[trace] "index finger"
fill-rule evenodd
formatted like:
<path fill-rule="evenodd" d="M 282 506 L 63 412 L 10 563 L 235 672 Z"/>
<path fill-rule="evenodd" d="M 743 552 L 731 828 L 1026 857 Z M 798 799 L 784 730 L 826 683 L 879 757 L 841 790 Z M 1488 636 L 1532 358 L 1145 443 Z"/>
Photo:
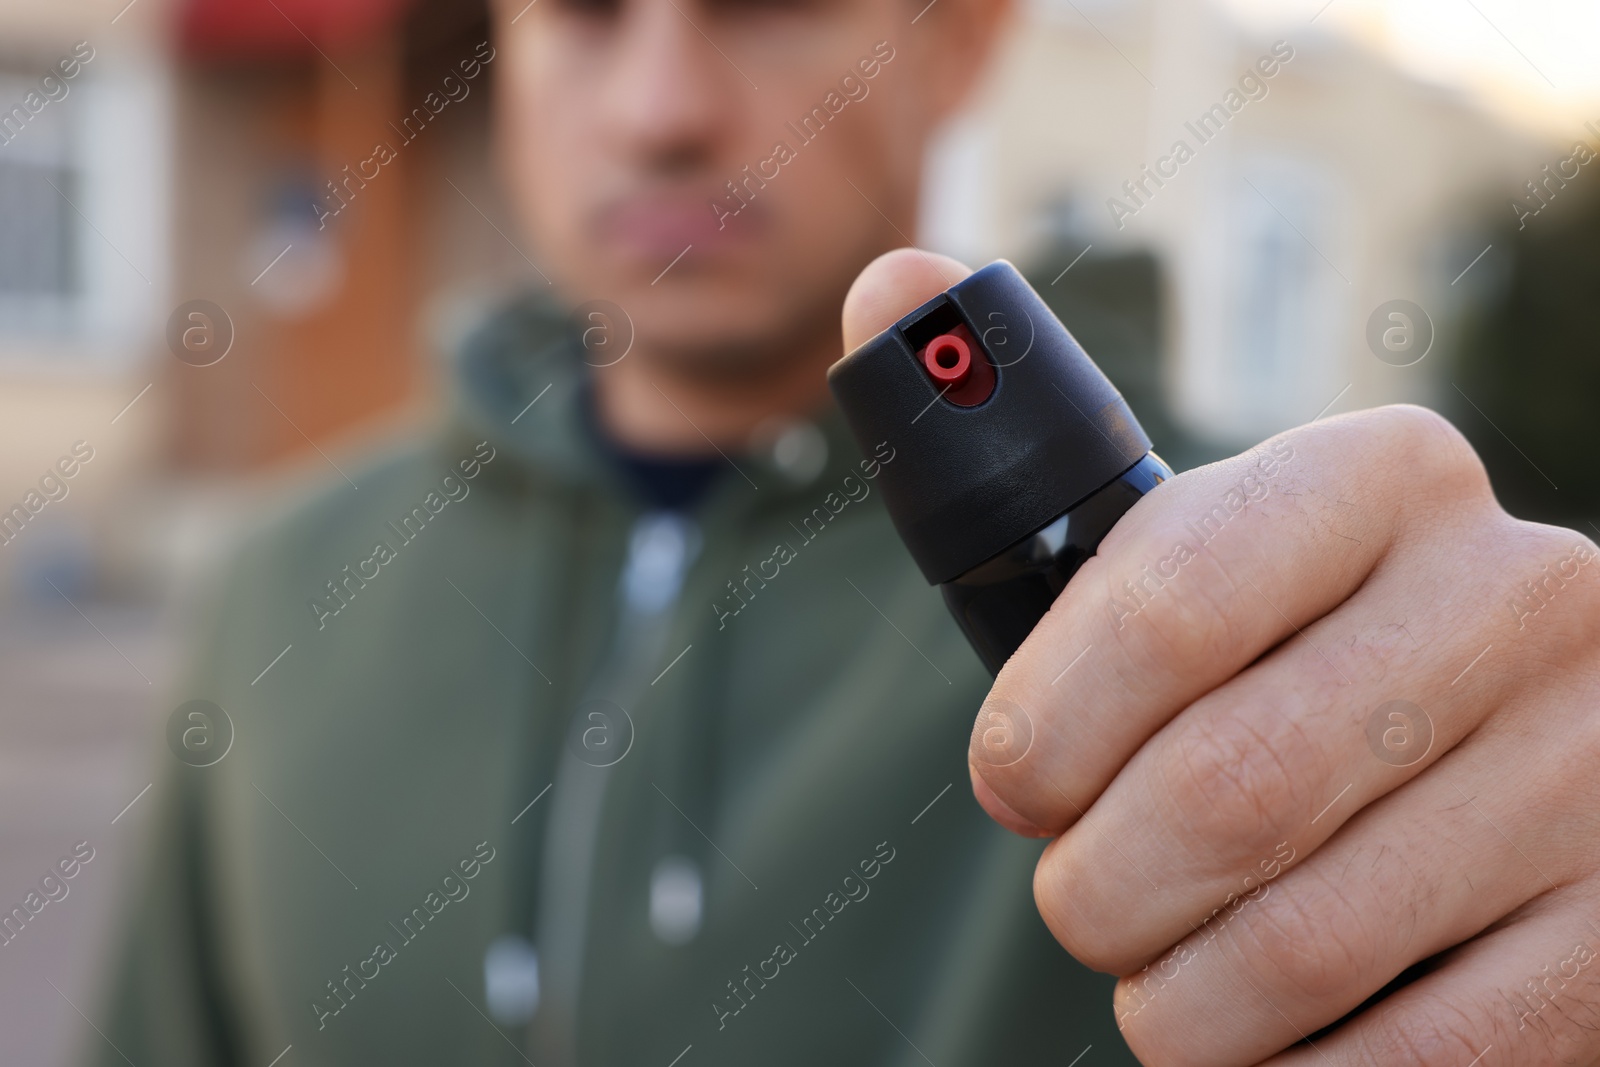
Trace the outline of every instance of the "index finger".
<path fill-rule="evenodd" d="M 1080 818 L 1140 747 L 1183 709 L 1223 683 L 1345 601 L 1377 566 L 1395 538 L 1397 505 L 1391 480 L 1371 478 L 1373 466 L 1394 453 L 1393 442 L 1376 438 L 1373 417 L 1357 414 L 1290 431 L 1245 454 L 1179 476 L 1156 488 L 1123 517 L 1001 672 L 979 717 L 969 756 L 976 795 L 996 820 L 1021 833 L 1060 834 Z M 1018 737 L 995 749 L 992 723 L 1011 723 Z M 1313 662 L 1338 684 L 1337 666 L 1324 658 Z M 1401 421 L 1424 435 L 1430 422 L 1421 418 Z"/>

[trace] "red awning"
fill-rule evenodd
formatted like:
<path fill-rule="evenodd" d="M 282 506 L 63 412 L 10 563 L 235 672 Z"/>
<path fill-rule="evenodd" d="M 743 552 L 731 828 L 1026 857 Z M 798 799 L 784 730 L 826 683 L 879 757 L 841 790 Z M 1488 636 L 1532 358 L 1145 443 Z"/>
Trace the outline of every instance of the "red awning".
<path fill-rule="evenodd" d="M 189 0 L 181 17 L 181 40 L 187 53 L 203 56 L 285 56 L 322 49 L 337 48 L 368 38 L 400 17 L 410 0 Z"/>

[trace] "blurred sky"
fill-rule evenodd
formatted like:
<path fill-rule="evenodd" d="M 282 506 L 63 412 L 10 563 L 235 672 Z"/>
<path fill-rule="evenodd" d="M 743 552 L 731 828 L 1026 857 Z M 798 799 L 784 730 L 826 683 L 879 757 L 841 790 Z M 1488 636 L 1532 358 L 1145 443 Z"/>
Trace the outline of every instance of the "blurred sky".
<path fill-rule="evenodd" d="M 1423 79 L 1462 87 L 1504 116 L 1551 134 L 1569 135 L 1585 121 L 1600 121 L 1600 0 L 1292 0 L 1220 0 L 1248 23 L 1278 29 L 1314 16 L 1318 24 L 1366 43 L 1399 67 Z"/>

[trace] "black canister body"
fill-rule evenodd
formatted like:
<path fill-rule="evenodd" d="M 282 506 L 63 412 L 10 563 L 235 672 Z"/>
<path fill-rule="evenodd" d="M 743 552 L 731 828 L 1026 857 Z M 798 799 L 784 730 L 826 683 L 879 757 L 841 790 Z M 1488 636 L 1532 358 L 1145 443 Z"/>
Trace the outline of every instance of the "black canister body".
<path fill-rule="evenodd" d="M 976 272 L 839 361 L 829 372 L 830 386 L 865 452 L 888 440 L 898 457 L 881 471 L 880 483 L 891 518 L 929 583 L 938 585 L 961 628 L 991 673 L 998 672 L 1118 519 L 1144 495 L 1173 473 L 1159 459 L 1122 397 L 1013 266 L 1001 260 Z"/>
<path fill-rule="evenodd" d="M 1094 554 L 1101 540 L 1130 507 L 1173 472 L 1151 452 L 1129 470 L 1041 529 L 996 556 L 940 586 L 947 605 L 990 674 L 996 674 L 1047 611 L 1085 560 Z"/>

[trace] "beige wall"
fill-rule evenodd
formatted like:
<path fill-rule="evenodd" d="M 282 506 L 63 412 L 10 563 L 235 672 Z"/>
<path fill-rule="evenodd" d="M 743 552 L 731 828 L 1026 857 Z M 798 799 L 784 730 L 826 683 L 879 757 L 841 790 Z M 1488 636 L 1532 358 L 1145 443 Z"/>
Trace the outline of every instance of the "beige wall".
<path fill-rule="evenodd" d="M 1172 294 L 1167 373 L 1178 414 L 1204 436 L 1245 441 L 1310 418 L 1346 384 L 1351 386 L 1334 410 L 1437 397 L 1462 308 L 1503 265 L 1490 254 L 1456 287 L 1448 283 L 1490 239 L 1481 235 L 1507 211 L 1505 200 L 1550 154 L 1545 138 L 1503 125 L 1457 93 L 1412 81 L 1353 44 L 1310 27 L 1288 34 L 1297 54 L 1270 83 L 1267 98 L 1251 102 L 1120 230 L 1113 226 L 1105 201 L 1185 134 L 1182 123 L 1208 108 L 1270 47 L 1210 5 L 1187 0 L 1131 2 L 1086 8 L 1094 28 L 1068 4 L 1030 4 L 967 128 L 965 198 L 983 224 L 953 228 L 978 244 L 956 250 L 972 258 L 1025 257 L 1040 239 L 1044 206 L 1066 197 L 1074 201 L 1075 241 L 1103 251 L 1133 246 L 1155 249 L 1168 269 Z M 1318 314 L 1278 384 L 1233 380 L 1243 286 L 1248 275 L 1241 260 L 1244 216 L 1268 210 L 1244 181 L 1285 170 L 1284 188 L 1317 187 L 1322 205 L 1310 222 Z M 1404 372 L 1379 362 L 1365 345 L 1365 320 L 1378 305 L 1395 297 L 1415 300 L 1434 317 L 1439 339 L 1428 360 Z"/>
<path fill-rule="evenodd" d="M 79 0 L 73 3 L 41 3 L 37 0 L 0 0 L 0 37 L 8 50 L 52 48 L 81 39 L 110 43 L 113 38 L 130 46 L 135 38 L 145 46 L 164 40 L 180 0 L 138 0 L 130 6 L 128 0 Z"/>
<path fill-rule="evenodd" d="M 153 389 L 113 424 L 112 420 L 142 390 L 144 383 L 120 378 L 97 378 L 77 381 L 9 378 L 0 385 L 0 511 L 25 503 L 30 492 L 40 490 L 39 482 L 80 440 L 93 449 L 93 457 L 67 482 L 67 496 L 45 504 L 15 538 L 0 546 L 0 589 L 10 583 L 18 559 L 51 556 L 84 539 L 97 556 L 115 548 L 106 542 L 115 536 L 118 517 L 137 507 L 137 499 L 158 459 L 163 400 Z"/>
<path fill-rule="evenodd" d="M 0 508 L 20 503 L 43 475 L 81 439 L 94 447 L 95 456 L 70 483 L 67 497 L 48 504 L 14 541 L 0 547 L 0 587 L 6 586 L 18 558 L 55 551 L 78 534 L 103 542 L 127 496 L 138 493 L 158 461 L 164 401 L 158 384 L 113 424 L 112 419 L 157 376 L 166 270 L 166 43 L 173 0 L 99 0 L 78 4 L 43 4 L 28 0 L 0 0 L 0 57 L 11 70 L 30 79 L 45 72 L 79 40 L 89 41 L 96 54 L 64 99 L 48 107 L 70 111 L 75 137 L 87 142 L 100 178 L 77 189 L 73 201 L 100 233 L 87 235 L 85 264 L 96 305 L 80 332 L 57 338 L 0 337 Z M 137 109 L 138 120 L 129 122 L 130 106 Z"/>

